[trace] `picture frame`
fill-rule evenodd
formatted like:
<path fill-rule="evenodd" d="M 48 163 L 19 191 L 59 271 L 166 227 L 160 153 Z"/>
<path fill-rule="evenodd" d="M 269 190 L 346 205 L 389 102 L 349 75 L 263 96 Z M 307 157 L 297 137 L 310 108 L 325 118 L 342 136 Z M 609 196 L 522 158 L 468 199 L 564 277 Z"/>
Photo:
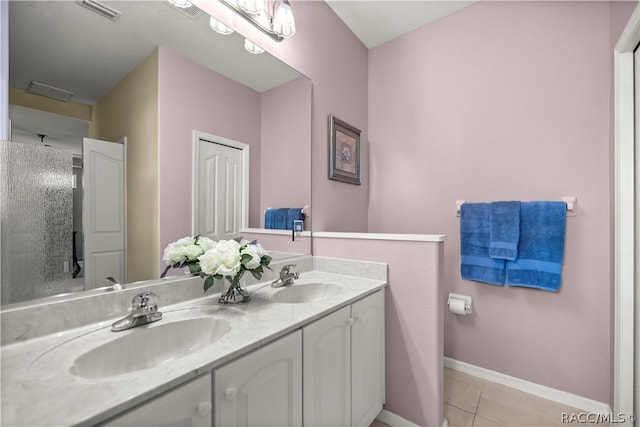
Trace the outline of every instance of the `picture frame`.
<path fill-rule="evenodd" d="M 329 179 L 356 185 L 361 185 L 361 131 L 345 122 L 329 114 Z"/>

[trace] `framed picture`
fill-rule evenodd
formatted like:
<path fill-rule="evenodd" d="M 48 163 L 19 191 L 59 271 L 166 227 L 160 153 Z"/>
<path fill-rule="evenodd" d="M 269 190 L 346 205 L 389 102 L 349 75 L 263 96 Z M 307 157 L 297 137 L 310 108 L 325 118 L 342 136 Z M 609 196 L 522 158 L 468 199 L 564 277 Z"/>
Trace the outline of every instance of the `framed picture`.
<path fill-rule="evenodd" d="M 330 114 L 329 119 L 329 179 L 335 180 L 357 185 L 361 185 L 360 144 L 360 137 L 361 131 Z"/>

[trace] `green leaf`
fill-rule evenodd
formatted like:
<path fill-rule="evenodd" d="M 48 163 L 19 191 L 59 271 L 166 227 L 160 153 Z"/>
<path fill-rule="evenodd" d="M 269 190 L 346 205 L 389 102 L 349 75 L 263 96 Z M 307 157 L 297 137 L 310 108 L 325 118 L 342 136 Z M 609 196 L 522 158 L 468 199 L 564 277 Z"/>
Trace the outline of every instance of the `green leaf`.
<path fill-rule="evenodd" d="M 212 286 L 214 282 L 214 278 L 212 276 L 208 276 L 206 280 L 204 282 L 204 292 L 205 292 Z"/>
<path fill-rule="evenodd" d="M 201 271 L 201 267 L 199 263 L 193 263 L 188 265 L 191 273 L 200 273 Z"/>
<path fill-rule="evenodd" d="M 246 264 L 247 262 L 251 261 L 252 257 L 250 254 L 243 254 L 241 257 L 241 262 L 242 264 Z"/>
<path fill-rule="evenodd" d="M 262 276 L 262 274 L 256 270 L 250 270 L 251 274 L 257 279 L 260 280 Z"/>

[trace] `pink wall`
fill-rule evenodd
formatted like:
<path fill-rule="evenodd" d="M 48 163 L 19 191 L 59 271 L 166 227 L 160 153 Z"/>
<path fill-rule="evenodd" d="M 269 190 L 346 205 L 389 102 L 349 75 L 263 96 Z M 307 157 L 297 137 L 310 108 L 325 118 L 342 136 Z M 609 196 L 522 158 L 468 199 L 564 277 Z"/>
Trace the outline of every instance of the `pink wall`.
<path fill-rule="evenodd" d="M 311 131 L 311 83 L 309 79 L 302 77 L 261 94 L 261 114 L 262 120 L 261 147 L 260 214 L 267 208 L 292 207 L 303 207 L 311 204 L 311 175 L 309 171 L 311 155 L 310 137 Z M 261 214 L 259 222 L 250 225 L 250 227 L 264 227 L 264 215 Z"/>
<path fill-rule="evenodd" d="M 324 1 L 297 1 L 292 5 L 296 18 L 298 31 L 295 36 L 272 49 L 275 55 L 313 80 L 312 153 L 312 221 L 314 230 L 345 231 L 367 231 L 369 188 L 367 114 L 367 49 L 351 32 Z M 363 184 L 359 186 L 328 180 L 328 117 L 330 113 L 362 130 L 362 168 Z"/>
<path fill-rule="evenodd" d="M 441 426 L 443 419 L 443 342 L 442 338 L 444 297 L 442 285 L 444 244 L 440 242 L 416 242 L 323 238 L 313 236 L 313 255 L 388 263 L 388 285 L 385 296 L 386 402 L 386 409 L 420 426 L 429 427 Z"/>
<path fill-rule="evenodd" d="M 159 153 L 159 205 L 160 259 L 167 244 L 177 239 L 191 234 L 192 214 L 191 188 L 192 184 L 192 130 L 197 130 L 249 144 L 251 157 L 250 192 L 250 221 L 259 222 L 260 154 L 260 94 L 248 88 L 192 62 L 166 49 L 159 48 L 159 81 L 158 85 L 159 131 L 158 139 Z"/>
<path fill-rule="evenodd" d="M 312 80 L 313 88 L 311 135 L 312 145 L 312 218 L 314 230 L 345 231 L 366 231 L 368 226 L 369 181 L 369 148 L 367 132 L 367 62 L 368 50 L 343 23 L 324 1 L 314 0 L 293 0 L 291 5 L 296 19 L 297 32 L 295 36 L 280 43 L 274 42 L 238 17 L 231 14 L 220 2 L 209 0 L 194 0 L 195 5 L 221 20 Z M 363 184 L 359 186 L 328 180 L 328 117 L 330 113 L 362 130 L 362 168 Z"/>
<path fill-rule="evenodd" d="M 475 314 L 463 318 L 445 312 L 445 356 L 603 402 L 610 402 L 612 383 L 612 321 L 611 212 L 610 135 L 612 40 L 609 2 L 481 2 L 370 51 L 369 60 L 369 140 L 371 148 L 371 208 L 369 212 L 369 232 L 446 233 L 444 290 L 473 296 Z M 558 294 L 521 288 L 505 288 L 461 280 L 459 270 L 459 219 L 455 215 L 455 200 L 480 201 L 503 200 L 559 200 L 563 196 L 578 196 L 579 216 L 568 219 L 562 286 Z"/>

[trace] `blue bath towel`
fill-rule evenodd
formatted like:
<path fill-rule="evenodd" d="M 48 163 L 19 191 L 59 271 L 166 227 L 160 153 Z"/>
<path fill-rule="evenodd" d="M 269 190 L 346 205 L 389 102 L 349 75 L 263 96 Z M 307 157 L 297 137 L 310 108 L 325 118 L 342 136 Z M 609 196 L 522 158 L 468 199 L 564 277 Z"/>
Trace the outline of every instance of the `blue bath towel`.
<path fill-rule="evenodd" d="M 265 229 L 271 229 L 292 230 L 293 220 L 304 220 L 304 215 L 302 212 L 302 208 L 275 208 L 265 210 Z"/>
<path fill-rule="evenodd" d="M 493 258 L 508 260 L 515 260 L 518 254 L 517 250 L 520 232 L 520 208 L 521 202 L 517 201 L 501 201 L 491 203 L 490 212 L 490 236 L 489 255 Z"/>
<path fill-rule="evenodd" d="M 461 267 L 461 275 L 463 279 L 476 281 L 498 285 L 503 285 L 505 278 L 505 259 L 494 259 L 489 256 L 490 230 L 490 203 L 464 203 L 461 207 L 460 229 Z"/>
<path fill-rule="evenodd" d="M 517 260 L 506 262 L 506 285 L 511 286 L 518 286 L 542 289 L 556 292 L 561 285 L 561 273 L 563 260 L 566 223 L 566 202 L 523 202 L 521 206 L 520 225 L 520 235 Z"/>

